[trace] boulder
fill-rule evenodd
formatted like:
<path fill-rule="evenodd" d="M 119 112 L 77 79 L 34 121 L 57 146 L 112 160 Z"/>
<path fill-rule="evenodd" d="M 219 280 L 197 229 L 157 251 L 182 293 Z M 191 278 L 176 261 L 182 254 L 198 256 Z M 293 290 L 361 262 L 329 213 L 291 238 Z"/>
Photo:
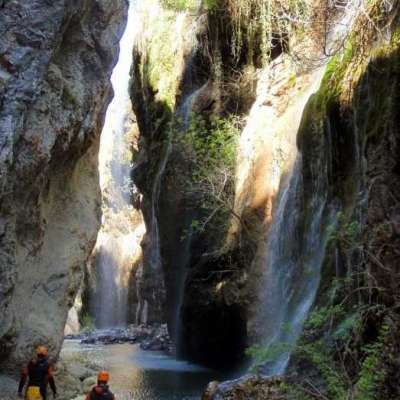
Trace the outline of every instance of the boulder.
<path fill-rule="evenodd" d="M 95 375 L 93 376 L 91 376 L 85 379 L 82 384 L 83 390 L 84 393 L 88 393 L 92 388 L 94 386 L 97 384 L 97 376 Z"/>
<path fill-rule="evenodd" d="M 245 375 L 245 376 L 236 380 L 220 383 L 216 381 L 210 382 L 206 388 L 202 396 L 202 400 L 285 400 L 286 398 L 282 389 L 281 390 L 282 380 L 279 378 L 268 378 L 256 375 Z"/>

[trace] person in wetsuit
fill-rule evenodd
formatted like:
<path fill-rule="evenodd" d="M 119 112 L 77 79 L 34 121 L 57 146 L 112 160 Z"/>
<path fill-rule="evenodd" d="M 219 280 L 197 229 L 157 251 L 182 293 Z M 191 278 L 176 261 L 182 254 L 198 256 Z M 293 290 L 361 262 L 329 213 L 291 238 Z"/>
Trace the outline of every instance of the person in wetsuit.
<path fill-rule="evenodd" d="M 57 392 L 53 376 L 53 372 L 48 360 L 48 349 L 44 346 L 39 346 L 36 350 L 36 358 L 30 361 L 26 368 L 22 370 L 21 378 L 19 383 L 18 392 L 19 397 L 22 397 L 23 390 L 26 382 L 27 382 L 27 386 L 25 394 L 25 400 L 47 400 L 47 384 L 49 384 L 53 393 L 53 397 L 56 398 Z"/>
<path fill-rule="evenodd" d="M 110 391 L 108 386 L 109 374 L 107 371 L 101 371 L 98 373 L 97 382 L 97 386 L 93 387 L 93 389 L 87 394 L 86 399 L 87 400 L 115 400 L 115 398 L 114 394 Z"/>

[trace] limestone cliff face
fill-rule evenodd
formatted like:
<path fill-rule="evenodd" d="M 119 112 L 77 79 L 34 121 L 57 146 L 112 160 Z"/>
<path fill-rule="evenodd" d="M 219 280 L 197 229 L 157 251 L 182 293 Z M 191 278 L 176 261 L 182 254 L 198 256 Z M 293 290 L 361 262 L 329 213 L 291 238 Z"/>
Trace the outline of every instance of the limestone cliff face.
<path fill-rule="evenodd" d="M 308 97 L 318 89 L 329 57 L 322 55 L 317 43 L 305 50 L 297 37 L 287 37 L 292 57 L 301 46 L 304 65 L 290 63 L 294 59 L 286 54 L 285 44 L 275 46 L 266 65 L 260 62 L 256 42 L 242 43 L 242 53 L 234 55 L 232 50 L 233 24 L 228 14 L 218 9 L 195 16 L 163 9 L 167 23 L 151 24 L 146 36 L 148 46 L 138 46 L 132 81 L 132 97 L 141 135 L 139 163 L 134 175 L 143 197 L 142 207 L 148 233 L 144 243 L 144 258 L 148 265 L 157 265 L 158 269 L 147 268 L 154 301 L 164 313 L 176 342 L 183 355 L 204 363 L 232 365 L 242 357 L 245 347 L 255 340 L 281 336 L 293 345 L 301 331 L 304 320 L 314 302 L 322 271 L 322 292 L 333 275 L 331 242 L 325 256 L 326 245 L 338 223 L 351 212 L 360 213 L 362 203 L 370 195 L 362 178 L 366 173 L 359 135 L 364 127 L 360 120 L 357 126 L 348 126 L 352 117 L 363 115 L 368 103 L 357 108 L 347 103 L 359 90 L 369 92 L 367 85 L 347 90 L 336 106 L 331 98 L 346 84 L 360 78 L 349 70 L 344 75 L 349 49 L 341 49 L 346 34 L 357 36 L 361 25 L 368 35 L 375 30 L 366 21 L 357 28 L 352 28 L 358 11 L 344 15 L 334 9 L 328 40 L 340 59 L 329 63 L 319 94 L 313 97 L 303 116 Z M 226 120 L 233 116 L 240 118 L 238 152 L 235 164 L 226 175 L 224 190 L 220 191 L 214 179 L 219 173 L 216 167 L 208 177 L 212 183 L 199 188 L 198 182 L 190 181 L 194 169 L 202 179 L 201 156 L 196 151 L 199 142 L 189 143 L 192 135 L 199 137 L 203 153 L 209 154 L 219 145 L 213 142 L 215 117 Z M 207 192 L 218 200 L 209 208 Z M 308 56 L 317 58 L 320 65 L 305 62 Z M 160 37 L 172 45 L 160 47 Z M 191 40 L 182 41 L 182 29 Z M 282 301 L 271 302 L 277 292 Z M 367 157 L 379 157 L 371 149 Z M 284 332 L 288 322 L 293 332 Z M 200 140 L 207 136 L 209 147 Z M 159 248 L 158 254 L 150 253 L 154 248 Z M 317 295 L 317 305 L 324 304 Z M 340 46 L 333 43 L 339 37 Z M 391 204 L 389 214 L 395 213 Z M 367 101 L 374 102 L 372 94 Z"/>
<path fill-rule="evenodd" d="M 118 50 L 118 42 L 122 32 L 126 5 L 124 1 L 79 1 L 73 2 L 36 0 L 28 2 L 16 1 L 0 2 L 0 96 L 0 139 L 1 143 L 0 158 L 0 231 L 0 356 L 2 367 L 6 369 L 10 361 L 23 362 L 31 355 L 32 347 L 40 343 L 48 344 L 53 355 L 59 351 L 66 317 L 82 278 L 83 265 L 93 247 L 99 224 L 100 209 L 97 164 L 98 144 L 105 108 L 111 96 L 109 79 Z"/>
<path fill-rule="evenodd" d="M 173 266 L 182 258 L 182 248 L 186 246 L 182 240 L 182 229 L 187 227 L 189 221 L 180 191 L 174 189 L 174 184 L 165 182 L 165 175 L 170 161 L 174 158 L 171 132 L 170 123 L 179 106 L 181 94 L 180 84 L 185 73 L 186 63 L 196 43 L 195 35 L 198 25 L 195 18 L 187 13 L 177 13 L 172 10 L 164 10 L 156 1 L 144 4 L 142 11 L 142 23 L 140 40 L 134 51 L 134 64 L 132 68 L 131 95 L 133 106 L 137 119 L 140 133 L 139 144 L 139 154 L 135 162 L 133 178 L 141 194 L 141 207 L 146 227 L 146 234 L 142 242 L 143 254 L 143 265 L 140 269 L 138 283 L 138 295 L 141 305 L 139 310 L 140 320 L 146 319 L 149 323 L 169 320 L 172 327 L 174 297 L 177 292 L 174 287 L 181 278 Z M 176 175 L 170 175 L 177 185 L 180 177 Z M 191 89 L 187 87 L 181 89 L 186 90 Z"/>
<path fill-rule="evenodd" d="M 344 48 L 329 61 L 319 90 L 310 99 L 304 111 L 297 137 L 298 150 L 301 155 L 300 218 L 300 233 L 313 223 L 312 208 L 316 193 L 322 192 L 325 200 L 322 212 L 325 217 L 323 224 L 330 232 L 327 250 L 324 256 L 319 288 L 309 319 L 305 324 L 302 336 L 292 352 L 292 358 L 286 373 L 286 385 L 270 379 L 260 384 L 252 378 L 219 385 L 209 385 L 210 394 L 205 393 L 204 398 L 221 399 L 240 399 L 258 393 L 259 387 L 266 391 L 272 386 L 278 399 L 305 399 L 310 389 L 327 398 L 382 399 L 396 399 L 400 396 L 399 377 L 399 296 L 398 277 L 399 215 L 399 141 L 398 118 L 399 63 L 398 8 L 386 14 L 380 13 L 376 26 L 369 25 L 362 14 L 356 22 L 357 34 L 361 28 L 364 35 L 361 42 L 355 33 Z M 385 38 L 377 33 L 377 27 L 385 26 Z M 326 218 L 329 211 L 335 210 L 335 218 Z"/>
<path fill-rule="evenodd" d="M 228 230 L 219 232 L 224 238 L 223 248 L 213 254 L 201 255 L 200 259 L 192 258 L 194 264 L 188 277 L 182 310 L 183 330 L 187 353 L 204 362 L 213 357 L 226 360 L 229 366 L 242 359 L 245 347 L 264 338 L 269 326 L 274 326 L 276 322 L 266 323 L 266 316 L 269 310 L 264 310 L 263 299 L 266 295 L 266 280 L 270 278 L 274 266 L 268 264 L 268 239 L 270 235 L 272 221 L 276 217 L 279 197 L 287 186 L 297 156 L 296 137 L 303 109 L 311 93 L 318 89 L 323 69 L 319 68 L 306 72 L 298 71 L 287 55 L 281 54 L 267 66 L 251 73 L 255 89 L 250 109 L 246 109 L 242 116 L 244 123 L 240 134 L 235 165 L 235 191 L 232 199 Z M 207 230 L 200 238 L 199 243 L 212 237 L 212 230 Z M 218 334 L 211 338 L 209 324 L 210 319 Z M 244 93 L 239 93 L 239 103 L 245 99 Z"/>
<path fill-rule="evenodd" d="M 360 55 L 357 41 L 354 50 L 347 46 L 344 52 L 331 60 L 319 91 L 310 101 L 304 114 L 298 140 L 299 148 L 303 155 L 303 166 L 304 190 L 306 202 L 310 199 L 309 193 L 321 175 L 325 173 L 328 184 L 326 191 L 328 202 L 338 208 L 336 229 L 330 240 L 329 250 L 325 258 L 320 289 L 315 303 L 316 313 L 323 308 L 339 307 L 329 322 L 325 320 L 317 329 L 308 324 L 302 338 L 302 346 L 306 347 L 311 342 L 330 343 L 323 351 L 331 357 L 342 357 L 342 362 L 347 363 L 346 371 L 334 362 L 334 370 L 339 378 L 337 384 L 344 393 L 352 393 L 357 399 L 370 394 L 375 398 L 396 399 L 400 394 L 398 382 L 399 354 L 398 338 L 399 322 L 398 303 L 398 280 L 393 278 L 398 275 L 399 217 L 399 137 L 397 112 L 399 85 L 399 49 L 397 11 L 394 15 L 392 24 L 388 24 L 387 39 L 369 43 L 371 52 Z M 303 370 L 302 376 L 310 376 L 318 365 L 311 363 L 308 357 L 300 351 L 294 358 L 290 371 L 298 370 L 298 365 L 307 365 L 312 368 Z M 373 364 L 367 368 L 379 377 L 373 380 L 369 387 L 364 386 L 368 356 L 366 348 L 380 347 Z M 340 340 L 335 337 L 346 320 L 356 319 L 350 331 Z M 326 382 L 329 376 L 322 374 L 325 381 L 325 390 L 331 396 L 335 389 Z M 355 384 L 350 389 L 344 381 L 343 374 L 347 374 Z M 350 362 L 350 358 L 358 360 L 358 364 Z M 347 347 L 353 348 L 348 354 Z"/>
<path fill-rule="evenodd" d="M 204 363 L 233 365 L 241 358 L 250 336 L 256 337 L 256 324 L 253 320 L 257 305 L 257 291 L 264 266 L 262 254 L 265 249 L 264 241 L 273 213 L 275 199 L 296 156 L 295 138 L 302 110 L 312 90 L 316 89 L 319 79 L 310 73 L 296 74 L 296 69 L 287 56 L 275 54 L 276 60 L 266 68 L 256 67 L 244 55 L 239 61 L 234 59 L 230 49 L 232 32 L 224 26 L 230 26 L 224 13 L 178 13 L 158 7 L 158 14 L 152 9 L 143 33 L 144 42 L 136 48 L 132 73 L 131 94 L 140 129 L 139 155 L 134 173 L 135 182 L 143 196 L 142 207 L 147 229 L 144 243 L 143 292 L 153 310 L 150 314 L 166 318 L 171 332 L 182 355 Z M 203 128 L 190 126 L 197 117 L 206 125 L 215 117 L 227 122 L 232 115 L 241 118 L 239 152 L 237 159 L 228 172 L 228 185 L 236 188 L 212 209 L 204 206 L 207 189 L 193 190 L 189 179 L 202 160 L 192 156 L 193 150 L 185 143 L 186 130 L 197 132 Z"/>

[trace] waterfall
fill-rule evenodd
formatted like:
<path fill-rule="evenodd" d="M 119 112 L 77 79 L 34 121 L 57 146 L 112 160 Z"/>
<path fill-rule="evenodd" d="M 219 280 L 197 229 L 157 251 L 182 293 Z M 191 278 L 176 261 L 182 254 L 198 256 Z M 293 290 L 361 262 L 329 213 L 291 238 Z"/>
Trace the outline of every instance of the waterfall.
<path fill-rule="evenodd" d="M 114 96 L 106 112 L 105 122 L 101 136 L 99 156 L 100 185 L 102 193 L 102 226 L 98 236 L 91 263 L 95 272 L 93 293 L 90 303 L 91 310 L 94 317 L 96 326 L 100 328 L 127 324 L 128 315 L 128 298 L 129 284 L 134 260 L 140 251 L 139 244 L 144 232 L 144 226 L 136 211 L 130 206 L 132 184 L 130 179 L 132 154 L 130 142 L 134 123 L 134 118 L 129 95 L 129 73 L 132 63 L 132 51 L 139 24 L 135 0 L 130 0 L 126 29 L 121 39 L 119 58 L 112 75 L 111 80 L 114 92 Z"/>
<path fill-rule="evenodd" d="M 270 361 L 263 366 L 263 372 L 267 375 L 277 375 L 283 372 L 290 358 L 290 351 L 301 332 L 304 321 L 313 303 L 320 282 L 320 270 L 324 255 L 327 239 L 326 224 L 332 221 L 332 214 L 325 214 L 327 186 L 326 174 L 321 170 L 307 213 L 310 222 L 302 229 L 305 218 L 302 214 L 306 206 L 303 202 L 302 185 L 302 159 L 299 153 L 294 165 L 292 174 L 278 201 L 278 206 L 269 235 L 267 247 L 266 261 L 267 269 L 263 286 L 264 290 L 262 305 L 262 310 L 265 320 L 264 334 L 266 339 L 265 343 L 269 350 Z"/>
<path fill-rule="evenodd" d="M 262 373 L 268 376 L 283 374 L 289 362 L 291 353 L 301 333 L 303 325 L 314 302 L 320 282 L 321 268 L 328 238 L 328 227 L 336 223 L 335 216 L 338 211 L 333 204 L 327 203 L 328 183 L 327 162 L 318 161 L 311 167 L 312 181 L 308 187 L 308 203 L 304 204 L 304 185 L 302 171 L 303 163 L 301 153 L 296 153 L 295 161 L 286 178 L 282 180 L 271 225 L 268 234 L 263 258 L 265 270 L 261 287 L 263 291 L 259 313 L 262 319 L 261 328 L 263 343 L 267 350 L 267 360 L 261 368 Z M 326 48 L 332 55 L 342 47 L 346 37 L 351 29 L 358 11 L 357 2 L 347 5 L 338 21 L 332 28 L 328 35 Z M 306 100 L 318 89 L 328 60 L 324 58 L 321 63 L 324 65 L 313 73 L 310 87 L 306 94 Z M 296 138 L 306 102 L 300 100 L 295 107 L 297 116 L 292 122 L 292 129 Z"/>
<path fill-rule="evenodd" d="M 262 287 L 261 303 L 259 313 L 263 343 L 267 349 L 267 361 L 260 370 L 267 376 L 278 375 L 283 373 L 289 361 L 291 351 L 301 333 L 304 322 L 314 301 L 319 286 L 321 265 L 323 260 L 327 241 L 327 226 L 334 222 L 335 211 L 327 205 L 327 194 L 328 186 L 326 164 L 313 166 L 313 176 L 311 200 L 305 205 L 304 201 L 302 167 L 302 153 L 297 153 L 294 163 L 286 179 L 281 179 L 281 188 L 278 194 L 272 221 L 269 229 L 264 252 L 264 273 Z M 318 72 L 314 77 L 314 85 L 307 95 L 308 97 L 318 88 L 322 73 Z M 298 115 L 302 115 L 306 102 L 299 105 Z M 295 125 L 296 135 L 300 121 Z"/>
<path fill-rule="evenodd" d="M 180 256 L 176 261 L 174 266 L 175 276 L 175 287 L 173 299 L 173 312 L 171 326 L 171 330 L 175 344 L 177 358 L 181 355 L 182 329 L 181 309 L 183 304 L 184 297 L 185 283 L 187 277 L 189 265 L 191 258 L 191 249 L 194 230 L 192 225 L 196 212 L 195 210 L 187 210 L 183 218 L 185 219 L 184 226 L 187 226 L 185 234 L 181 241 Z M 197 98 L 202 92 L 208 83 L 186 94 L 183 98 L 181 103 L 176 112 L 176 116 L 181 123 L 179 134 L 184 135 L 190 127 L 190 120 L 194 105 Z M 190 61 L 189 66 L 190 69 Z"/>

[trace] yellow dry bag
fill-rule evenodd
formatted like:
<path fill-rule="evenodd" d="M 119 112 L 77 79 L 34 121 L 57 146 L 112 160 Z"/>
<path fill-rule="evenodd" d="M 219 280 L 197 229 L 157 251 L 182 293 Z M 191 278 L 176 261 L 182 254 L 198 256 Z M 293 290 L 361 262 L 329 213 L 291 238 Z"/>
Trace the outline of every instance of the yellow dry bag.
<path fill-rule="evenodd" d="M 40 392 L 40 388 L 36 386 L 29 386 L 27 389 L 26 396 L 26 400 L 43 400 L 43 399 Z"/>

